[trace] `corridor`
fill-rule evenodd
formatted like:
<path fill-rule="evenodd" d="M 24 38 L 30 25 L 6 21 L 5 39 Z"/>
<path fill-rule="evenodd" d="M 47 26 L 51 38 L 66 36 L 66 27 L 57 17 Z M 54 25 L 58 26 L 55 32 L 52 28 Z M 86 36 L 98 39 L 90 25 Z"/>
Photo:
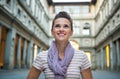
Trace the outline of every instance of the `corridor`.
<path fill-rule="evenodd" d="M 71 44 L 78 50 L 83 50 L 87 55 L 92 65 L 91 70 L 92 68 L 93 79 L 120 79 L 120 0 L 83 0 L 85 2 L 57 2 L 55 0 L 0 0 L 0 79 L 26 79 L 29 69 L 32 65 L 32 64 L 38 53 L 42 51 L 48 50 L 50 46 L 50 44 L 53 40 L 54 39 L 51 33 L 51 30 L 53 18 L 57 13 L 61 11 L 65 11 L 69 13 L 71 15 L 73 22 L 73 35 L 70 40 Z M 43 72 L 39 79 L 45 79 Z M 63 0 L 66 1 L 68 0 Z M 74 1 L 76 0 L 71 0 Z"/>
<path fill-rule="evenodd" d="M 18 69 L 16 70 L 0 70 L 0 79 L 26 79 L 27 75 L 29 71 L 28 69 L 19 69 L 21 70 Z M 103 71 L 95 70 L 97 71 L 92 71 L 93 77 L 93 79 L 120 79 L 120 72 L 113 72 L 107 71 Z M 38 78 L 41 79 L 45 79 L 44 75 L 43 74 Z M 81 77 L 80 79 L 82 79 Z"/>

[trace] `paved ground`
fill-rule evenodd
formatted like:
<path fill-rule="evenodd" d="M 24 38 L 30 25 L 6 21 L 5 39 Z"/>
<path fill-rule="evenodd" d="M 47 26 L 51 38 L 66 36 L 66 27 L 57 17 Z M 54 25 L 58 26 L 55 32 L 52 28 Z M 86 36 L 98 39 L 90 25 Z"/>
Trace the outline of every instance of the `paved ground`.
<path fill-rule="evenodd" d="M 19 69 L 15 70 L 0 70 L 0 79 L 26 79 L 26 77 L 28 73 L 29 70 L 27 69 L 22 69 L 18 70 Z M 92 71 L 93 77 L 93 79 L 120 79 L 120 72 L 111 72 L 105 71 L 101 71 L 95 70 L 97 71 Z M 43 74 L 38 78 L 41 79 L 45 79 Z"/>

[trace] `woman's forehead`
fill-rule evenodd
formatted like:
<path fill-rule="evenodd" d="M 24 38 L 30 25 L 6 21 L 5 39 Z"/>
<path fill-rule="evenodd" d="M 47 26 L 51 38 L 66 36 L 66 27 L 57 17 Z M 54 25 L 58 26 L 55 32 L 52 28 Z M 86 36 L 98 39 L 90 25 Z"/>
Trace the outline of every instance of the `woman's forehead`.
<path fill-rule="evenodd" d="M 70 21 L 68 19 L 64 18 L 58 18 L 56 19 L 55 19 L 54 23 L 70 23 Z"/>

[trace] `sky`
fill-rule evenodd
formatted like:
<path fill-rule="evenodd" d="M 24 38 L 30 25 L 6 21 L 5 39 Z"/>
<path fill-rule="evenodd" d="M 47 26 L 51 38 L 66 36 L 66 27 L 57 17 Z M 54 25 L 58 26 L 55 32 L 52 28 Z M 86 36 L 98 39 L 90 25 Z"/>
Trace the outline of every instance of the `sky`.
<path fill-rule="evenodd" d="M 53 2 L 91 2 L 91 0 L 53 0 Z"/>

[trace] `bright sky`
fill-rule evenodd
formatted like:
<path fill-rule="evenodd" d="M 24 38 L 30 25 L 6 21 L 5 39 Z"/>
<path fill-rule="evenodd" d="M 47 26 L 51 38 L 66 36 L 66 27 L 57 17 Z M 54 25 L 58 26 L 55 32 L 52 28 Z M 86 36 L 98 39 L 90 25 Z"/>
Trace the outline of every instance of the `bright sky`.
<path fill-rule="evenodd" d="M 91 0 L 53 0 L 53 2 L 91 2 Z"/>

